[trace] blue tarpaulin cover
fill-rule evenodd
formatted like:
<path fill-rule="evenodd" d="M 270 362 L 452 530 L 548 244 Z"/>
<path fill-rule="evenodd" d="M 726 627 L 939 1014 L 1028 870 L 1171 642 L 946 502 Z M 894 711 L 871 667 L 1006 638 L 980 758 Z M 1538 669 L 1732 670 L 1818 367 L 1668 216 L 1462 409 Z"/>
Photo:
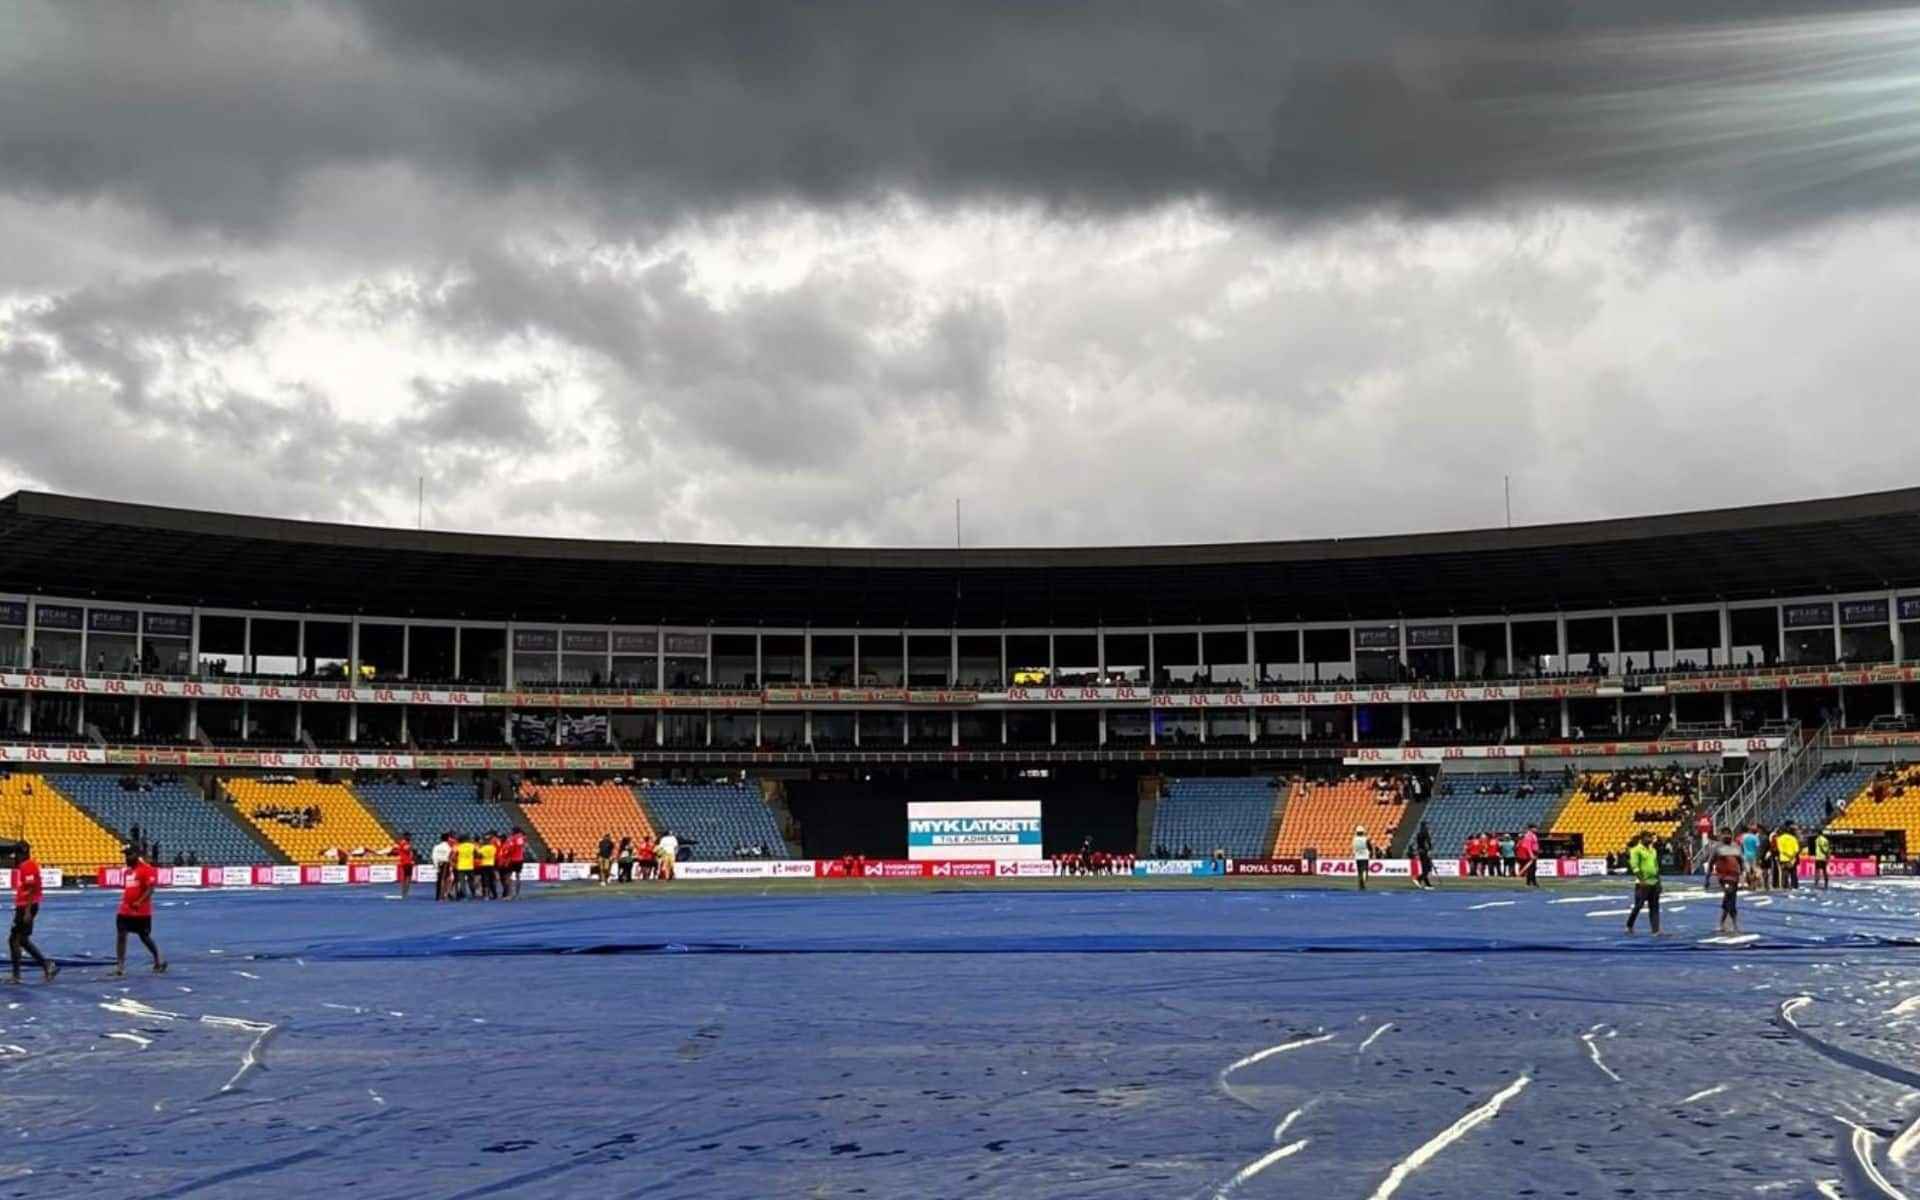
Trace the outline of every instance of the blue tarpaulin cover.
<path fill-rule="evenodd" d="M 71 966 L 59 981 L 0 992 L 0 1196 L 248 1196 L 356 1192 L 426 1198 L 523 1193 L 711 1197 L 1559 1197 L 1920 1195 L 1919 891 L 1891 880 L 1746 900 L 1747 941 L 1712 939 L 1717 900 L 1683 879 L 1668 884 L 1666 937 L 1623 936 L 1626 888 L 1508 894 L 1479 891 L 973 891 L 940 894 L 584 897 L 443 906 L 378 888 L 164 894 L 154 923 L 173 970 L 108 980 L 113 897 L 55 895 L 40 918 L 39 942 Z"/>

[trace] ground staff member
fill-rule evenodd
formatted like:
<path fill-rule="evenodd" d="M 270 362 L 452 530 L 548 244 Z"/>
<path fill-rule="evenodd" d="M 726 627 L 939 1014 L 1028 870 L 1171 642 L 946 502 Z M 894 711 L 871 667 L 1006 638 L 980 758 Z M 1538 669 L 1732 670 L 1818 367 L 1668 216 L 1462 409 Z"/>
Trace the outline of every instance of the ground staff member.
<path fill-rule="evenodd" d="M 30 845 L 24 841 L 19 844 L 20 863 L 14 870 L 14 910 L 9 940 L 11 969 L 10 984 L 21 984 L 22 954 L 27 954 L 43 971 L 46 981 L 51 982 L 61 969 L 44 956 L 32 939 L 37 914 L 43 898 L 43 882 L 40 866 L 33 857 Z"/>
<path fill-rule="evenodd" d="M 153 972 L 163 974 L 168 967 L 151 935 L 152 917 L 152 898 L 158 882 L 158 870 L 141 858 L 136 847 L 128 846 L 125 851 L 126 872 L 122 899 L 116 915 L 116 966 L 111 975 L 119 977 L 124 975 L 128 934 L 137 936 L 153 957 Z"/>
<path fill-rule="evenodd" d="M 1814 836 L 1812 853 L 1816 886 L 1822 889 L 1830 889 L 1829 868 L 1829 861 L 1831 857 L 1831 844 L 1826 834 L 1822 832 Z"/>
<path fill-rule="evenodd" d="M 1798 889 L 1798 862 L 1801 851 L 1801 844 L 1794 831 L 1794 826 L 1789 823 L 1783 827 L 1776 840 L 1777 853 L 1782 887 L 1789 889 Z"/>
<path fill-rule="evenodd" d="M 1661 887 L 1659 858 L 1654 846 L 1654 834 L 1644 831 L 1629 851 L 1629 868 L 1635 882 L 1634 902 L 1626 924 L 1626 933 L 1634 934 L 1637 918 L 1644 907 L 1648 912 L 1651 931 L 1657 937 L 1660 932 L 1660 913 L 1659 906 Z"/>
<path fill-rule="evenodd" d="M 1359 890 L 1366 889 L 1372 851 L 1365 828 L 1357 825 L 1352 842 L 1352 853 L 1355 863 Z"/>

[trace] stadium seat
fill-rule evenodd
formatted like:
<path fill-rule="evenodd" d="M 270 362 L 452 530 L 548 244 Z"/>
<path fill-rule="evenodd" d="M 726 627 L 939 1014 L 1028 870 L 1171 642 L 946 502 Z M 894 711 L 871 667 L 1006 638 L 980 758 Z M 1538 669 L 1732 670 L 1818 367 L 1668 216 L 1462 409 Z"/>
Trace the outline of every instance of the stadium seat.
<path fill-rule="evenodd" d="M 1864 767 L 1854 767 L 1818 775 L 1807 784 L 1788 806 L 1783 819 L 1802 829 L 1817 830 L 1828 824 L 1830 811 L 1836 818 L 1861 794 L 1869 791 L 1874 770 Z"/>
<path fill-rule="evenodd" d="M 556 854 L 572 853 L 579 861 L 592 861 L 602 835 L 610 835 L 617 842 L 622 837 L 652 836 L 653 829 L 632 788 L 614 783 L 524 785 L 524 811 L 549 850 Z"/>
<path fill-rule="evenodd" d="M 360 802 L 347 785 L 303 779 L 280 783 L 236 777 L 221 781 L 221 786 L 234 801 L 237 814 L 257 828 L 295 864 L 321 864 L 326 850 L 336 847 L 350 852 L 363 847 L 373 853 L 355 860 L 365 862 L 392 861 L 384 852 L 392 846 L 395 837 Z M 254 817 L 257 808 L 304 809 L 318 808 L 322 819 L 310 828 L 296 827 L 270 817 Z"/>
<path fill-rule="evenodd" d="M 478 787 L 471 781 L 442 779 L 425 788 L 418 781 L 353 784 L 353 791 L 387 828 L 397 833 L 409 832 L 416 846 L 428 846 L 447 832 L 483 835 L 489 831 L 508 832 L 517 821 L 502 805 L 480 799 Z"/>
<path fill-rule="evenodd" d="M 1406 807 L 1397 788 L 1381 789 L 1382 777 L 1366 776 L 1333 782 L 1297 781 L 1291 789 L 1281 827 L 1274 846 L 1273 857 L 1298 858 L 1309 847 L 1320 857 L 1344 858 L 1351 854 L 1355 827 L 1364 827 L 1372 843 L 1383 850 L 1392 841 Z"/>
<path fill-rule="evenodd" d="M 639 790 L 655 827 L 672 831 L 684 845 L 691 845 L 701 859 L 731 859 L 735 848 L 765 845 L 772 856 L 787 858 L 787 849 L 776 820 L 757 787 L 719 782 L 695 784 L 643 783 Z"/>
<path fill-rule="evenodd" d="M 1217 849 L 1224 849 L 1230 858 L 1266 858 L 1266 838 L 1271 826 L 1277 790 L 1272 780 L 1262 777 L 1226 778 L 1197 777 L 1167 779 L 1155 813 L 1152 842 L 1176 854 L 1186 847 L 1194 856 L 1207 856 Z"/>
<path fill-rule="evenodd" d="M 99 867 L 122 863 L 123 841 L 63 795 L 49 778 L 32 775 L 16 775 L 0 778 L 0 836 L 25 839 L 31 843 L 37 860 L 44 866 L 58 867 L 66 871 L 89 874 Z"/>
<path fill-rule="evenodd" d="M 1521 833 L 1531 824 L 1547 831 L 1564 803 L 1567 785 L 1561 773 L 1530 775 L 1523 781 L 1533 794 L 1519 795 L 1522 779 L 1512 770 L 1494 773 L 1442 774 L 1423 815 L 1432 836 L 1436 856 L 1459 857 L 1468 838 L 1482 833 Z"/>
<path fill-rule="evenodd" d="M 1574 791 L 1553 822 L 1551 833 L 1581 836 L 1584 855 L 1603 856 L 1622 852 L 1640 832 L 1650 832 L 1660 839 L 1669 838 L 1682 824 L 1678 811 L 1684 803 L 1683 797 L 1675 792 L 1632 790 L 1610 799 L 1604 794 L 1604 786 L 1612 779 L 1612 772 L 1590 772 L 1579 777 Z M 1642 812 L 1675 812 L 1672 818 L 1641 820 L 1635 814 Z"/>
<path fill-rule="evenodd" d="M 1871 773 L 1852 798 L 1829 824 L 1859 830 L 1899 830 L 1905 833 L 1910 857 L 1915 846 L 1920 846 L 1920 766 L 1906 765 L 1894 769 L 1887 781 L 1884 800 L 1874 799 L 1874 777 Z"/>
<path fill-rule="evenodd" d="M 127 790 L 116 776 L 59 776 L 54 781 L 63 793 L 121 840 L 128 840 L 136 824 L 149 842 L 158 842 L 163 863 L 171 863 L 174 854 L 191 852 L 201 865 L 269 864 L 274 860 L 264 845 L 238 825 L 232 810 L 177 782 L 151 783 L 141 790 Z"/>

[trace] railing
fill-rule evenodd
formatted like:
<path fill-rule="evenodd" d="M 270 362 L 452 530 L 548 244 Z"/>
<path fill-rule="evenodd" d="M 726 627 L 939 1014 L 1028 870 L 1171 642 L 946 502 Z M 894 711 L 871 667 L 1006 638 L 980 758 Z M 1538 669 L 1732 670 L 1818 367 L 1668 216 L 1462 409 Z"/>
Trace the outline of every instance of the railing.
<path fill-rule="evenodd" d="M 1749 770 L 1748 774 L 1722 804 L 1716 816 L 1718 829 L 1740 829 L 1753 823 L 1769 829 L 1780 819 L 1799 792 L 1824 767 L 1839 743 L 1832 725 L 1823 726 L 1811 736 L 1803 736 L 1797 727 L 1779 750 L 1770 752 Z"/>

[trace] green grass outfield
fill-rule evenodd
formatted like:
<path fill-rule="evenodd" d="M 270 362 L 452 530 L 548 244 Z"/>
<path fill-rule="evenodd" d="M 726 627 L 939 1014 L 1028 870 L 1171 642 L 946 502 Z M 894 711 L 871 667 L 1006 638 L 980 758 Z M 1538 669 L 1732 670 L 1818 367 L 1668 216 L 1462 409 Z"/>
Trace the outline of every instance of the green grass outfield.
<path fill-rule="evenodd" d="M 526 893 L 531 897 L 588 897 L 621 898 L 683 896 L 741 896 L 902 894 L 989 891 L 1050 891 L 1331 890 L 1358 891 L 1352 877 L 1168 876 L 1114 876 L 1083 877 L 843 879 L 728 879 L 598 885 L 593 882 L 540 885 Z M 1611 890 L 1631 893 L 1627 876 L 1542 881 L 1541 891 L 1574 894 Z M 1437 885 L 1436 891 L 1515 893 L 1527 890 L 1518 880 L 1479 878 L 1449 879 Z M 1369 880 L 1369 891 L 1413 891 L 1415 885 L 1406 878 Z M 1677 883 L 1698 885 L 1698 876 L 1670 877 Z"/>

